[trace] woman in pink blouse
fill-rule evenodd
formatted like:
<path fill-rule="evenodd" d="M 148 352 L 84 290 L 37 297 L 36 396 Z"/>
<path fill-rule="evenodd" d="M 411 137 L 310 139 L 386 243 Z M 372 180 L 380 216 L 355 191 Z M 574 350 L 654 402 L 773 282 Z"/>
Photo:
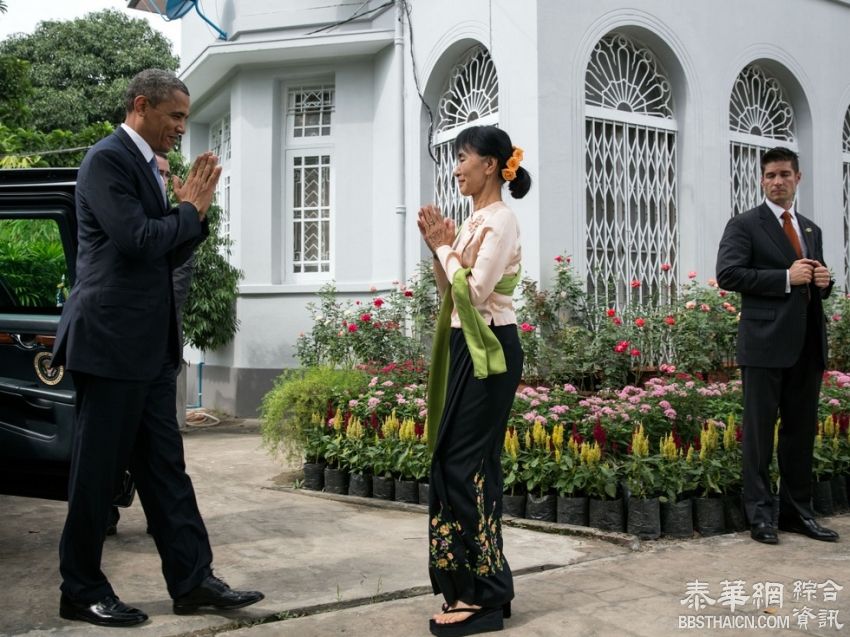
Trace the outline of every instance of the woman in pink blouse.
<path fill-rule="evenodd" d="M 428 393 L 428 440 L 433 450 L 429 495 L 429 568 L 434 594 L 442 593 L 445 599 L 442 611 L 434 616 L 430 624 L 432 634 L 460 636 L 501 629 L 514 594 L 511 571 L 502 553 L 501 523 L 503 479 L 500 459 L 507 423 L 524 362 L 518 336 L 512 294 L 520 278 L 521 252 L 516 214 L 501 199 L 505 182 L 513 198 L 522 198 L 531 187 L 531 176 L 520 164 L 524 156 L 504 131 L 492 126 L 477 126 L 462 130 L 455 142 L 457 162 L 454 172 L 461 193 L 472 198 L 472 213 L 457 233 L 453 220 L 444 218 L 433 204 L 419 210 L 418 227 L 433 255 L 435 275 L 443 301 L 434 342 Z"/>

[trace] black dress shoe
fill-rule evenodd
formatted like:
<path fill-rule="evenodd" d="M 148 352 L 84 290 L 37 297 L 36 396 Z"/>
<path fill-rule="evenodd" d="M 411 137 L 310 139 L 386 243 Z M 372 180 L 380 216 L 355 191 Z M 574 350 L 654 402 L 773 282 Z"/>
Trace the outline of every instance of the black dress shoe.
<path fill-rule="evenodd" d="M 778 535 L 776 529 L 767 523 L 762 522 L 751 526 L 751 538 L 759 542 L 769 544 L 778 544 Z"/>
<path fill-rule="evenodd" d="M 263 593 L 255 591 L 238 591 L 231 589 L 224 581 L 210 574 L 194 589 L 188 593 L 174 600 L 173 609 L 175 614 L 187 614 L 195 612 L 201 607 L 212 607 L 226 610 L 242 608 L 258 602 L 264 598 Z"/>
<path fill-rule="evenodd" d="M 89 604 L 74 602 L 63 594 L 60 599 L 60 616 L 65 619 L 83 621 L 100 626 L 125 627 L 140 624 L 148 620 L 148 616 L 140 610 L 129 606 L 120 601 L 116 595 L 110 595 L 100 600 Z"/>
<path fill-rule="evenodd" d="M 838 541 L 839 537 L 838 533 L 834 531 L 821 526 L 814 518 L 798 518 L 784 519 L 780 516 L 779 529 L 783 531 L 802 534 L 816 540 L 833 542 Z"/>

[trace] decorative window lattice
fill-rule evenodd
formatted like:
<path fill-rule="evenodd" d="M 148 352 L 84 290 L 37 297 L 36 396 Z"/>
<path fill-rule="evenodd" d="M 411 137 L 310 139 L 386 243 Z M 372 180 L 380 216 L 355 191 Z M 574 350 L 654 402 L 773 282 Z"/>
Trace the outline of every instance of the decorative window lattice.
<path fill-rule="evenodd" d="M 306 137 L 327 136 L 331 135 L 331 118 L 334 107 L 335 90 L 334 86 L 321 86 L 293 88 L 289 90 L 289 113 L 293 119 L 291 129 L 292 136 L 296 138 Z"/>
<path fill-rule="evenodd" d="M 586 179 L 587 285 L 589 298 L 598 305 L 624 307 L 633 304 L 665 304 L 675 299 L 678 265 L 678 225 L 676 183 L 676 131 L 650 128 L 608 120 L 588 118 L 586 122 Z M 665 263 L 670 265 L 669 269 L 661 269 Z"/>
<path fill-rule="evenodd" d="M 673 119 L 673 113 L 670 83 L 659 67 L 653 54 L 647 48 L 639 48 L 629 39 L 620 35 L 609 35 L 600 40 L 593 52 L 586 73 L 586 104 L 619 111 Z"/>
<path fill-rule="evenodd" d="M 292 205 L 293 225 L 293 273 L 326 273 L 330 271 L 330 181 L 331 161 L 329 155 L 305 155 L 293 157 Z"/>
<path fill-rule="evenodd" d="M 793 109 L 777 79 L 769 76 L 757 65 L 749 65 L 739 75 L 731 93 L 729 118 L 732 137 L 730 152 L 731 172 L 731 215 L 734 216 L 758 205 L 762 199 L 760 158 L 765 151 L 780 144 L 796 150 L 796 141 Z"/>
<path fill-rule="evenodd" d="M 224 116 L 210 125 L 210 131 L 209 146 L 211 150 L 220 160 L 223 163 L 230 160 L 231 156 L 230 114 L 228 113 Z"/>
<path fill-rule="evenodd" d="M 844 260 L 845 282 L 845 291 L 850 294 L 850 108 L 848 108 L 844 121 L 842 140 L 843 158 L 843 186 L 844 220 L 843 224 L 844 236 Z"/>
<path fill-rule="evenodd" d="M 439 102 L 435 132 L 439 140 L 435 147 L 435 154 L 437 161 L 435 180 L 435 199 L 443 214 L 450 217 L 459 225 L 469 216 L 470 208 L 468 200 L 460 192 L 453 174 L 455 160 L 453 143 L 456 136 L 463 128 L 480 123 L 495 124 L 498 119 L 498 80 L 495 67 L 487 50 L 478 46 L 452 69 L 448 82 Z"/>
<path fill-rule="evenodd" d="M 669 82 L 661 73 L 653 55 L 622 36 L 616 35 L 603 38 L 593 51 L 586 76 L 586 216 L 587 290 L 591 303 L 622 308 L 634 304 L 666 304 L 676 298 L 679 241 L 676 180 L 676 155 L 677 135 L 672 117 Z M 670 264 L 662 271 L 662 264 Z"/>
<path fill-rule="evenodd" d="M 220 221 L 220 231 L 223 238 L 227 240 L 231 240 L 231 217 L 230 213 L 231 189 L 231 174 L 223 174 L 220 181 L 222 190 L 220 201 L 221 212 Z"/>

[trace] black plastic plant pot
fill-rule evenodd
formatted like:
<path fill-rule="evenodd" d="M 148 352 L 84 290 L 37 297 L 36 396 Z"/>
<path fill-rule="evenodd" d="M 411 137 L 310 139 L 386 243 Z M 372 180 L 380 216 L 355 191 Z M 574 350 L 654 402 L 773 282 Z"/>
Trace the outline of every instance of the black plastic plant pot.
<path fill-rule="evenodd" d="M 558 523 L 575 525 L 580 526 L 588 526 L 588 497 L 576 497 L 558 496 L 556 503 L 556 520 Z"/>
<path fill-rule="evenodd" d="M 692 538 L 694 533 L 693 506 L 693 501 L 689 498 L 684 500 L 673 502 L 667 502 L 661 503 L 661 531 L 663 536 L 668 537 L 681 539 Z"/>
<path fill-rule="evenodd" d="M 304 480 L 303 485 L 305 489 L 321 491 L 324 485 L 324 470 L 327 463 L 314 463 L 306 462 L 303 464 Z"/>
<path fill-rule="evenodd" d="M 636 498 L 630 497 L 628 501 L 627 532 L 637 536 L 642 539 L 650 540 L 659 538 L 661 534 L 660 501 L 658 497 L 650 498 Z"/>

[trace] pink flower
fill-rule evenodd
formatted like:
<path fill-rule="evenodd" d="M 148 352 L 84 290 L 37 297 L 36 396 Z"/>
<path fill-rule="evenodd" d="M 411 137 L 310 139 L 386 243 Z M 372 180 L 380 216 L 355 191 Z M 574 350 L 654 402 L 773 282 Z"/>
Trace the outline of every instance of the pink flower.
<path fill-rule="evenodd" d="M 378 297 L 379 298 L 374 299 L 373 304 L 376 308 L 380 308 L 384 303 L 384 301 L 382 298 Z"/>
<path fill-rule="evenodd" d="M 535 330 L 534 326 L 526 322 L 523 322 L 520 326 L 521 330 L 526 333 L 531 332 Z"/>
<path fill-rule="evenodd" d="M 639 357 L 641 353 L 637 348 L 634 348 L 630 351 L 630 355 L 633 357 Z"/>
<path fill-rule="evenodd" d="M 828 404 L 831 406 L 837 407 L 840 406 L 840 401 L 837 399 L 834 398 L 829 400 Z"/>
<path fill-rule="evenodd" d="M 360 320 L 363 322 L 367 322 L 371 321 L 371 315 L 367 313 L 365 313 L 360 316 Z"/>
<path fill-rule="evenodd" d="M 634 323 L 636 327 L 640 328 L 644 327 L 646 321 L 642 318 L 638 318 L 636 319 L 635 319 Z"/>
<path fill-rule="evenodd" d="M 614 317 L 616 313 L 615 309 L 611 308 L 610 308 L 606 310 L 606 313 L 608 317 Z"/>
<path fill-rule="evenodd" d="M 377 288 L 374 286 L 370 286 L 370 292 L 373 293 L 377 291 Z"/>
<path fill-rule="evenodd" d="M 571 258 L 569 255 L 565 260 L 567 264 L 570 264 L 571 262 Z"/>
<path fill-rule="evenodd" d="M 356 300 L 354 304 L 359 306 L 361 303 L 361 301 L 360 300 Z"/>
<path fill-rule="evenodd" d="M 671 420 L 676 418 L 677 414 L 675 410 L 671 408 L 664 411 L 664 416 Z"/>
<path fill-rule="evenodd" d="M 700 304 L 700 311 L 704 312 L 708 312 L 711 310 L 710 306 L 704 303 Z"/>
<path fill-rule="evenodd" d="M 353 333 L 357 331 L 358 329 L 357 325 L 353 323 L 348 325 L 348 331 L 351 333 Z"/>
<path fill-rule="evenodd" d="M 555 261 L 559 263 L 563 262 L 563 258 L 561 255 L 557 255 L 554 259 L 555 259 Z"/>
<path fill-rule="evenodd" d="M 728 304 L 728 308 L 727 306 L 726 309 L 729 313 L 736 313 L 736 308 L 734 305 Z"/>
<path fill-rule="evenodd" d="M 707 284 L 711 287 L 716 287 L 718 286 L 717 282 L 715 278 L 709 278 L 707 282 Z"/>
<path fill-rule="evenodd" d="M 688 278 L 692 280 L 696 278 L 697 274 L 696 271 L 689 271 L 688 274 Z"/>
<path fill-rule="evenodd" d="M 404 296 L 409 298 L 414 296 L 413 291 L 409 290 L 405 290 L 403 294 L 404 294 Z"/>
<path fill-rule="evenodd" d="M 641 287 L 641 283 L 638 279 L 633 279 L 630 284 L 633 289 L 636 289 Z"/>
<path fill-rule="evenodd" d="M 663 319 L 665 323 L 666 324 L 670 326 L 675 325 L 676 322 L 674 317 L 672 315 L 668 315 Z"/>
<path fill-rule="evenodd" d="M 831 317 L 833 322 L 838 322 L 842 319 L 841 315 L 836 313 Z"/>
<path fill-rule="evenodd" d="M 665 262 L 661 264 L 661 270 L 665 272 L 669 271 L 671 269 L 671 265 L 670 264 Z"/>
<path fill-rule="evenodd" d="M 695 308 L 696 306 L 696 302 L 692 300 L 691 301 L 687 301 L 685 304 L 685 308 L 691 310 Z"/>

